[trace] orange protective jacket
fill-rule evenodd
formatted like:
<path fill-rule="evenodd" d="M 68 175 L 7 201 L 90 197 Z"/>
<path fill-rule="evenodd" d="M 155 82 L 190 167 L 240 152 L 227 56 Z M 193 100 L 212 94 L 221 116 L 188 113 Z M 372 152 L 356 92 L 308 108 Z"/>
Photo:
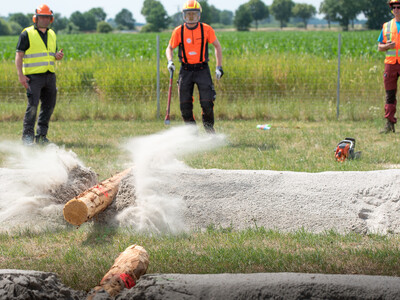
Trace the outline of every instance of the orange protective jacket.
<path fill-rule="evenodd" d="M 173 32 L 169 43 L 173 49 L 179 46 L 179 52 L 178 56 L 181 63 L 192 64 L 196 64 L 206 62 L 208 62 L 208 43 L 212 43 L 216 40 L 216 36 L 214 31 L 212 27 L 204 23 L 199 22 L 197 27 L 194 29 L 190 29 L 186 27 L 186 24 L 176 27 Z"/>
<path fill-rule="evenodd" d="M 400 63 L 399 51 L 400 45 L 400 36 L 397 31 L 396 20 L 397 19 L 392 19 L 392 20 L 388 22 L 383 25 L 383 43 L 386 43 L 392 41 L 396 42 L 396 46 L 395 49 L 390 49 L 386 51 L 385 65 L 386 64 L 393 64 Z"/>

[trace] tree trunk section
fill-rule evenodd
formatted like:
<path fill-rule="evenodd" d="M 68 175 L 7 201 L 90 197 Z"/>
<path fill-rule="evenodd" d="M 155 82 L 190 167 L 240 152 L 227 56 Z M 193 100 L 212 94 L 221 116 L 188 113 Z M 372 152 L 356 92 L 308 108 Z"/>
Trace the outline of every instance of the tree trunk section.
<path fill-rule="evenodd" d="M 63 210 L 63 214 L 66 221 L 73 225 L 77 225 L 78 226 L 89 220 L 107 208 L 112 202 L 118 191 L 120 181 L 132 170 L 128 169 L 111 177 L 85 191 L 66 203 Z"/>

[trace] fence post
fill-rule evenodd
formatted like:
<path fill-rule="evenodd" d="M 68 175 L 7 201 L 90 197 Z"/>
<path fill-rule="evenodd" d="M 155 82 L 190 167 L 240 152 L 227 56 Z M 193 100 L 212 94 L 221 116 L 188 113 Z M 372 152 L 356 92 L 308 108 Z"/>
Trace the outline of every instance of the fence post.
<path fill-rule="evenodd" d="M 337 119 L 339 119 L 339 113 L 340 95 L 340 69 L 341 51 L 341 33 L 339 33 L 338 40 L 338 63 L 337 80 Z"/>
<path fill-rule="evenodd" d="M 160 117 L 160 39 L 158 34 L 156 39 L 157 41 L 157 119 L 161 118 Z"/>

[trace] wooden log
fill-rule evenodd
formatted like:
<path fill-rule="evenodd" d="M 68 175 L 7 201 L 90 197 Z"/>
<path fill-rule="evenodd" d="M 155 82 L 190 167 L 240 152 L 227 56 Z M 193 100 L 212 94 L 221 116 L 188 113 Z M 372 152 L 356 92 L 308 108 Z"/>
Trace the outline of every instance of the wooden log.
<path fill-rule="evenodd" d="M 120 181 L 131 171 L 131 169 L 127 169 L 122 172 L 117 174 L 110 178 L 105 180 L 85 191 L 66 203 L 63 209 L 63 214 L 66 221 L 73 225 L 77 225 L 78 226 L 89 220 L 107 208 L 112 202 L 118 191 Z"/>
<path fill-rule="evenodd" d="M 149 263 L 149 256 L 146 250 L 141 246 L 134 244 L 125 249 L 116 259 L 112 266 L 102 279 L 99 285 L 95 287 L 87 299 L 92 299 L 97 292 L 104 290 L 112 297 L 116 296 L 125 288 L 129 289 L 136 285 L 137 280 L 146 273 Z"/>

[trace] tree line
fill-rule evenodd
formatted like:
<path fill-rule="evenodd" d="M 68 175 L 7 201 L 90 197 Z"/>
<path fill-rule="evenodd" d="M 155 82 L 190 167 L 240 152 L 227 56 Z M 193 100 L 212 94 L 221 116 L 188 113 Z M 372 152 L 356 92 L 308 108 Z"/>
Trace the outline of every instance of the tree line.
<path fill-rule="evenodd" d="M 233 26 L 239 31 L 248 31 L 253 23 L 256 29 L 260 23 L 272 17 L 279 22 L 281 28 L 286 27 L 291 19 L 300 20 L 304 28 L 307 28 L 309 20 L 317 14 L 317 10 L 313 5 L 302 3 L 296 3 L 291 0 L 274 0 L 269 7 L 261 0 L 250 0 L 246 3 L 239 6 L 235 12 L 217 9 L 214 5 L 210 5 L 207 0 L 199 1 L 202 7 L 201 21 L 208 24 L 220 24 L 224 26 Z M 353 25 L 358 16 L 363 13 L 367 20 L 365 25 L 369 29 L 381 29 L 383 24 L 393 17 L 385 0 L 360 0 L 356 1 L 340 0 L 324 0 L 319 7 L 318 13 L 322 14 L 330 27 L 332 22 L 338 22 L 343 30 L 348 30 L 350 25 Z M 98 7 L 85 12 L 74 11 L 69 18 L 63 16 L 59 13 L 55 13 L 52 27 L 56 32 L 68 34 L 83 32 L 96 32 L 106 33 L 116 30 L 136 30 L 136 21 L 130 11 L 124 8 L 111 19 L 106 20 L 107 15 L 102 8 Z M 183 24 L 181 11 L 169 17 L 160 0 L 145 0 L 140 13 L 146 18 L 146 24 L 141 27 L 141 32 L 157 32 Z M 18 35 L 22 29 L 32 24 L 32 14 L 14 13 L 5 18 L 0 18 L 0 35 Z"/>

